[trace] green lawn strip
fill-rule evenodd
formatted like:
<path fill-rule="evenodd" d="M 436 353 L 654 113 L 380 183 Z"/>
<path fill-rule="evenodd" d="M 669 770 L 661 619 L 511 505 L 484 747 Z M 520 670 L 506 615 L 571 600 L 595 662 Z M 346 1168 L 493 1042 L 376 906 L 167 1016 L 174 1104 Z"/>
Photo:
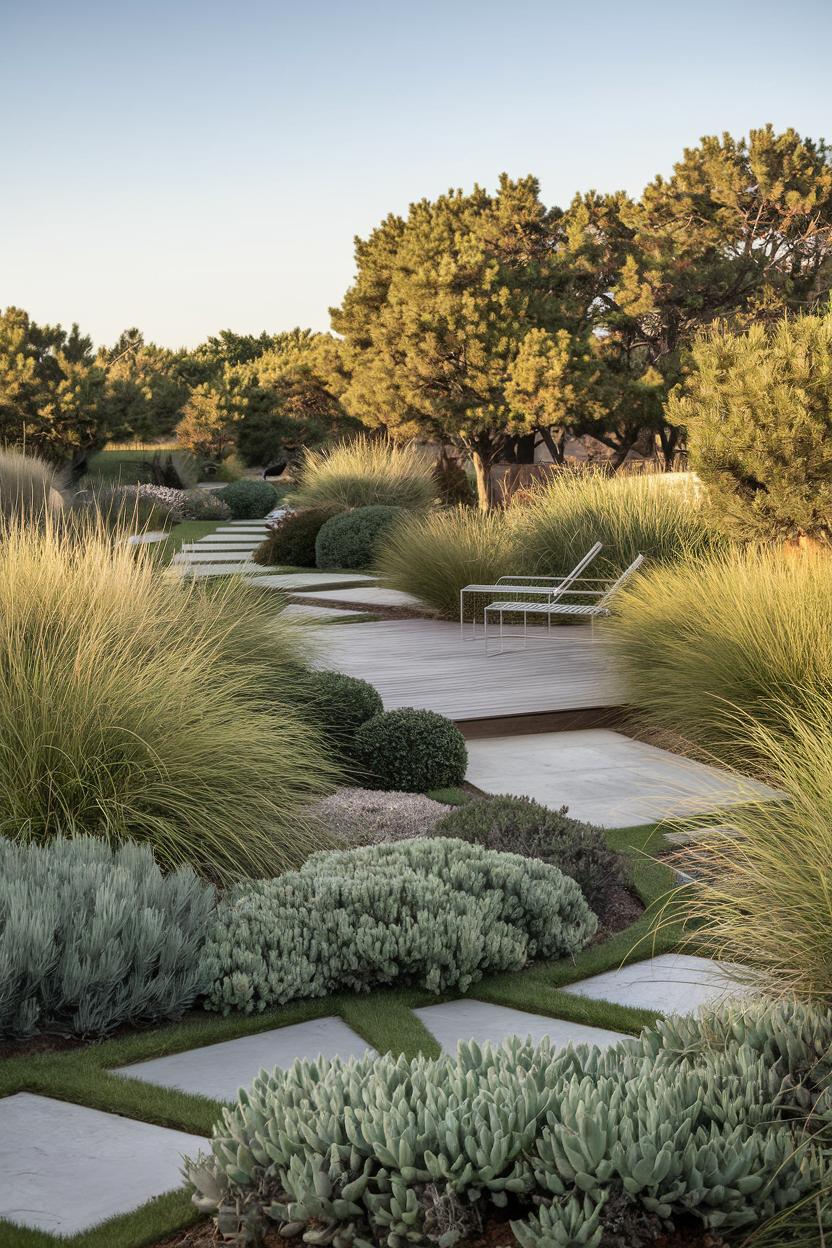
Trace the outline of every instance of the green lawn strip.
<path fill-rule="evenodd" d="M 440 1048 L 432 1034 L 412 1012 L 412 1006 L 436 1002 L 435 996 L 420 991 L 376 991 L 366 996 L 352 996 L 342 1001 L 341 1016 L 348 1025 L 380 1053 L 402 1054 L 409 1059 L 421 1054 L 431 1057 L 439 1056 Z"/>
<path fill-rule="evenodd" d="M 196 541 L 213 533 L 220 527 L 221 521 L 183 521 L 173 527 L 164 540 L 150 546 L 153 557 L 162 565 L 170 564 L 173 555 L 179 551 L 183 544 Z"/>
<path fill-rule="evenodd" d="M 53 1235 L 47 1232 L 20 1227 L 0 1218 L 0 1243 L 5 1248 L 144 1248 L 205 1218 L 194 1207 L 186 1190 L 176 1189 L 150 1201 L 131 1212 L 108 1220 L 87 1231 L 71 1236 Z"/>
<path fill-rule="evenodd" d="M 454 786 L 449 788 L 439 789 L 429 791 L 426 795 L 433 800 L 446 805 L 457 806 L 463 805 L 473 800 L 471 794 L 462 788 Z"/>
<path fill-rule="evenodd" d="M 88 460 L 87 476 L 92 484 L 99 485 L 103 484 L 110 485 L 147 483 L 150 475 L 144 467 L 152 458 L 155 452 L 163 452 L 175 449 L 174 444 L 161 445 L 132 449 L 104 449 L 90 456 Z"/>

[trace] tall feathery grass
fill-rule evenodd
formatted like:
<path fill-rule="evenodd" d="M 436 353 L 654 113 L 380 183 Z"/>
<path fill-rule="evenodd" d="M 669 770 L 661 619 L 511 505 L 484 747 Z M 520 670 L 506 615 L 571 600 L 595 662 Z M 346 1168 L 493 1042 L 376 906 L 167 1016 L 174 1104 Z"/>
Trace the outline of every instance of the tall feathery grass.
<path fill-rule="evenodd" d="M 605 547 L 586 575 L 602 577 L 622 571 L 641 552 L 653 560 L 667 561 L 709 549 L 719 541 L 704 522 L 699 499 L 691 488 L 653 476 L 614 477 L 590 470 L 559 470 L 548 482 L 521 495 L 506 509 L 475 516 L 466 507 L 416 518 L 398 527 L 380 552 L 378 566 L 388 585 L 417 595 L 445 616 L 454 617 L 459 611 L 459 590 L 469 583 L 491 583 L 503 573 L 525 577 L 566 575 L 598 540 Z"/>
<path fill-rule="evenodd" d="M 620 572 L 642 553 L 653 563 L 674 561 L 684 555 L 697 555 L 713 548 L 720 540 L 705 521 L 699 495 L 693 486 L 659 474 L 623 475 L 613 476 L 593 469 L 563 469 L 529 491 L 508 513 L 519 558 L 522 563 L 521 573 L 555 576 L 566 575 L 597 540 L 603 543 L 603 550 L 591 569 L 594 575 Z"/>
<path fill-rule="evenodd" d="M 386 585 L 416 595 L 442 615 L 451 618 L 459 614 L 459 590 L 471 583 L 492 584 L 498 576 L 512 572 L 511 534 L 502 511 L 482 512 L 461 505 L 457 508 L 408 516 L 398 523 L 382 544 L 376 560 L 377 569 Z"/>
<path fill-rule="evenodd" d="M 346 509 L 382 504 L 414 509 L 428 508 L 437 496 L 437 484 L 434 476 L 432 459 L 426 452 L 411 444 L 397 446 L 388 441 L 372 439 L 362 435 L 320 451 L 306 450 L 299 474 L 299 483 L 292 500 L 303 506 L 335 506 Z"/>
<path fill-rule="evenodd" d="M 58 834 L 90 833 L 114 844 L 129 838 L 149 843 L 163 868 L 187 863 L 216 878 L 271 873 L 300 864 L 321 840 L 305 816 L 306 801 L 326 788 L 333 771 L 319 736 L 280 689 L 291 685 L 303 657 L 292 621 L 276 618 L 239 584 L 208 589 L 157 569 L 148 556 L 91 522 L 83 532 L 47 523 L 39 528 L 7 525 L 0 536 L 0 835 L 42 842 Z"/>
<path fill-rule="evenodd" d="M 653 726 L 672 732 L 728 762 L 743 765 L 748 761 L 748 744 L 736 732 L 736 714 L 743 711 L 769 730 L 782 730 L 788 712 L 802 708 L 819 691 L 832 687 L 832 559 L 826 556 L 790 556 L 775 548 L 766 551 L 734 550 L 701 560 L 653 569 L 624 590 L 606 635 L 616 668 L 624 682 L 627 701 Z"/>
<path fill-rule="evenodd" d="M 763 763 L 765 779 L 782 794 L 781 800 L 751 801 L 725 814 L 730 823 L 697 838 L 676 859 L 694 880 L 681 894 L 680 903 L 694 926 L 693 939 L 716 958 L 746 966 L 769 994 L 832 1001 L 832 686 L 808 691 L 800 709 L 786 704 L 781 709 L 782 730 L 776 731 L 745 714 L 734 718 L 735 733 Z"/>
<path fill-rule="evenodd" d="M 45 514 L 55 515 L 61 510 L 63 499 L 56 486 L 55 470 L 47 463 L 38 457 L 26 454 L 13 448 L 0 448 L 0 522 L 12 523 L 18 520 L 38 520 Z"/>

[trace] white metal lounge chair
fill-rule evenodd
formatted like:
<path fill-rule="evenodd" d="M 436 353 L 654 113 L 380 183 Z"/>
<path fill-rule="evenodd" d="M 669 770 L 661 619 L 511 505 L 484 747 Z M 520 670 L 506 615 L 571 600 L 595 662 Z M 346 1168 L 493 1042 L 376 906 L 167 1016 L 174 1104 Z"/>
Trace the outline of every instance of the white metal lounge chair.
<path fill-rule="evenodd" d="M 556 616 L 567 616 L 588 618 L 594 628 L 595 619 L 611 615 L 609 603 L 622 586 L 641 566 L 645 557 L 640 553 L 615 581 L 608 581 L 605 589 L 596 593 L 597 601 L 592 603 L 561 602 L 563 595 L 581 592 L 571 588 L 572 580 L 568 576 L 547 601 L 502 601 L 489 604 L 484 611 L 484 629 L 485 651 L 488 656 L 488 636 L 489 612 L 499 615 L 500 654 L 503 650 L 503 622 L 505 614 L 523 614 L 523 641 L 525 649 L 527 634 L 527 615 L 546 615 L 547 627 L 551 632 L 551 619 Z"/>
<path fill-rule="evenodd" d="M 465 596 L 469 594 L 483 595 L 488 594 L 506 595 L 516 594 L 523 598 L 531 596 L 546 601 L 565 587 L 581 582 L 582 588 L 573 588 L 572 593 L 596 596 L 608 585 L 608 578 L 585 578 L 581 575 L 589 566 L 602 549 L 602 543 L 596 542 L 566 577 L 502 576 L 493 584 L 469 584 L 460 590 L 460 636 L 465 639 L 464 620 Z M 476 637 L 476 618 L 473 619 L 471 637 Z"/>

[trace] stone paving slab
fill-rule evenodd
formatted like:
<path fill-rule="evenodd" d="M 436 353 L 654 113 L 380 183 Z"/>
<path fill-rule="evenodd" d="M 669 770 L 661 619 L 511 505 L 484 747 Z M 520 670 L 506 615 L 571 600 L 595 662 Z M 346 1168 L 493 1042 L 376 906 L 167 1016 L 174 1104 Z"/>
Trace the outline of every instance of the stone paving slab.
<path fill-rule="evenodd" d="M 318 592 L 311 596 L 305 592 L 308 588 L 343 585 L 352 587 L 357 583 L 368 584 L 374 580 L 373 576 L 354 573 L 320 572 L 300 573 L 289 573 L 269 572 L 267 567 L 263 567 L 263 574 L 257 584 L 288 591 L 304 589 L 304 596 L 318 597 Z M 331 590 L 333 596 L 342 597 L 341 591 Z M 344 593 L 354 591 L 345 589 Z"/>
<path fill-rule="evenodd" d="M 692 1014 L 705 1007 L 748 994 L 750 987 L 735 978 L 736 969 L 705 958 L 674 953 L 667 953 L 594 976 L 563 988 L 565 992 L 595 1000 L 601 1000 L 621 1005 L 653 1010 L 665 1014 Z"/>
<path fill-rule="evenodd" d="M 249 562 L 250 560 L 248 552 L 239 552 L 229 551 L 220 553 L 208 551 L 197 550 L 183 551 L 179 550 L 173 557 L 172 562 L 179 563 L 211 563 L 224 561 Z"/>
<path fill-rule="evenodd" d="M 530 1035 L 535 1043 L 547 1038 L 557 1047 L 564 1047 L 568 1044 L 594 1044 L 604 1047 L 632 1038 L 627 1034 L 552 1018 L 473 999 L 462 999 L 416 1009 L 412 1012 L 420 1019 L 439 1043 L 444 1052 L 455 1055 L 459 1042 L 474 1039 L 479 1045 L 489 1041 L 496 1045 L 515 1035 L 524 1039 Z"/>
<path fill-rule="evenodd" d="M 327 1017 L 259 1033 L 120 1068 L 112 1073 L 224 1101 L 233 1101 L 241 1088 L 249 1086 L 262 1069 L 287 1068 L 298 1058 L 341 1058 L 360 1057 L 373 1049 L 338 1017 Z"/>
<path fill-rule="evenodd" d="M 216 531 L 205 535 L 192 544 L 205 545 L 209 544 L 226 545 L 244 545 L 257 546 L 266 534 L 266 530 L 260 530 L 249 532 L 244 530 L 237 532 Z"/>
<path fill-rule="evenodd" d="M 566 804 L 572 817 L 607 827 L 623 827 L 709 812 L 719 807 L 749 800 L 778 796 L 774 791 L 749 779 L 693 761 L 610 730 L 592 729 L 519 735 L 468 741 L 469 765 L 466 780 L 489 792 L 528 796 L 555 808 Z"/>
<path fill-rule="evenodd" d="M 313 598 L 322 602 L 337 601 L 375 606 L 410 607 L 424 609 L 424 603 L 413 595 L 395 590 L 377 586 L 371 586 L 366 589 L 360 590 L 356 588 L 344 591 L 338 590 L 319 591 L 312 593 L 305 593 L 304 597 Z"/>
<path fill-rule="evenodd" d="M 324 621 L 330 621 L 359 616 L 365 614 L 358 611 L 333 607 L 320 607 L 297 603 L 287 603 L 283 610 L 282 614 L 288 617 Z"/>
<path fill-rule="evenodd" d="M 65 1236 L 80 1233 L 111 1217 L 129 1212 L 151 1199 L 181 1186 L 182 1156 L 209 1151 L 206 1138 L 21 1091 L 0 1100 L 0 1216 L 23 1226 Z"/>
<path fill-rule="evenodd" d="M 240 562 L 226 561 L 206 563 L 199 562 L 193 564 L 187 561 L 172 562 L 169 566 L 173 571 L 196 578 L 229 575 L 245 575 L 246 579 L 256 576 L 258 569 L 258 565 L 248 562 Z"/>

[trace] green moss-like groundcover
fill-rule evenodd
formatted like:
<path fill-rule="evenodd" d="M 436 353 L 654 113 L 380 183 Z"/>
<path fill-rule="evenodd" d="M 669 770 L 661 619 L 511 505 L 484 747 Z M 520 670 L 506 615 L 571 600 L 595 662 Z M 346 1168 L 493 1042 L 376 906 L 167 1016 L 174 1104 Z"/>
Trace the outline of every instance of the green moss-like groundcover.
<path fill-rule="evenodd" d="M 411 1010 L 419 1007 L 465 996 L 588 1025 L 636 1034 L 656 1017 L 655 1013 L 562 993 L 567 984 L 674 947 L 681 933 L 678 924 L 663 922 L 657 933 L 653 929 L 673 881 L 672 873 L 654 857 L 667 846 L 660 831 L 652 825 L 607 833 L 612 845 L 631 856 L 634 888 L 648 908 L 633 925 L 572 959 L 537 963 L 522 972 L 485 977 L 466 994 L 455 991 L 439 996 L 414 988 L 379 991 L 360 996 L 341 994 L 288 1005 L 254 1017 L 236 1015 L 224 1019 L 195 1013 L 183 1022 L 62 1053 L 12 1057 L 0 1063 L 0 1097 L 25 1091 L 196 1134 L 208 1137 L 222 1107 L 212 1099 L 155 1086 L 109 1073 L 122 1066 L 325 1016 L 338 1016 L 380 1053 L 439 1056 L 439 1045 Z M 200 1220 L 185 1189 L 166 1193 L 133 1211 L 69 1238 L 20 1227 L 0 1218 L 0 1242 L 4 1248 L 143 1248 Z"/>

